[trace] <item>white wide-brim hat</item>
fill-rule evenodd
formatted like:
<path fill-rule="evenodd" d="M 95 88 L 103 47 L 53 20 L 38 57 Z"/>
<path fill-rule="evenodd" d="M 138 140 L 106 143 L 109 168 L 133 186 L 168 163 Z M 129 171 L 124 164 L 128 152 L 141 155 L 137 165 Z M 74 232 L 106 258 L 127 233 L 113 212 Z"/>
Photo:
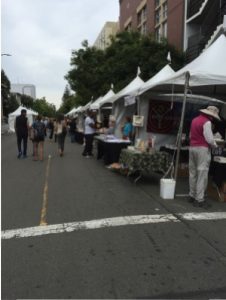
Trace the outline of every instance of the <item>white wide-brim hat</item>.
<path fill-rule="evenodd" d="M 219 116 L 219 109 L 217 107 L 213 106 L 209 106 L 205 109 L 202 109 L 199 111 L 205 114 L 213 117 L 217 119 L 217 120 L 221 120 Z"/>

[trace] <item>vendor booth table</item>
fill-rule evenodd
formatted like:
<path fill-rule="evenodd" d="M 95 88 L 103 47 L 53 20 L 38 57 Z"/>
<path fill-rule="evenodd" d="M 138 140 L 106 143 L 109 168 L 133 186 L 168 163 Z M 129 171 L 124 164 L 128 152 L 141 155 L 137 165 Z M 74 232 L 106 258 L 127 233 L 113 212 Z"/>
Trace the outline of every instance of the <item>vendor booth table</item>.
<path fill-rule="evenodd" d="M 226 184 L 226 157 L 224 161 L 222 160 L 218 160 L 217 156 L 212 163 L 212 174 L 214 183 L 220 188 L 225 182 Z"/>
<path fill-rule="evenodd" d="M 161 151 L 156 151 L 148 153 L 149 152 L 143 152 L 135 150 L 123 149 L 121 153 L 119 161 L 124 167 L 128 168 L 128 176 L 133 174 L 137 172 L 139 173 L 139 175 L 136 179 L 135 182 L 139 179 L 140 179 L 143 172 L 151 173 L 155 172 L 156 173 L 160 173 L 164 174 L 169 168 L 172 161 L 172 157 L 169 153 Z"/>
<path fill-rule="evenodd" d="M 97 142 L 97 159 L 101 159 L 102 158 L 104 159 L 104 163 L 107 165 L 118 162 L 119 160 L 120 154 L 122 149 L 127 147 L 127 146 L 131 144 L 132 143 L 128 140 L 116 139 L 108 139 L 105 135 L 101 135 L 99 136 L 95 136 L 94 138 Z"/>
<path fill-rule="evenodd" d="M 189 160 L 189 146 L 182 146 L 180 150 L 180 163 L 188 164 Z M 173 145 L 166 145 L 161 147 L 160 146 L 160 151 L 163 151 L 168 153 L 172 155 L 173 156 L 174 154 L 174 159 L 176 159 L 177 151 L 177 146 Z"/>

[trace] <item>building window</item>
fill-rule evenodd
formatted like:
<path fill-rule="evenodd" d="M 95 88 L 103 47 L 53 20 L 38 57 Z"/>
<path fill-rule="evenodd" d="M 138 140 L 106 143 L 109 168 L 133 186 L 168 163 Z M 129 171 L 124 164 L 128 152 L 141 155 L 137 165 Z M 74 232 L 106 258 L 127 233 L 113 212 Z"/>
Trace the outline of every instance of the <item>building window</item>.
<path fill-rule="evenodd" d="M 155 0 L 155 7 L 159 6 L 160 4 L 160 0 Z"/>
<path fill-rule="evenodd" d="M 132 23 L 131 22 L 125 27 L 125 31 L 131 32 L 132 30 Z"/>
<path fill-rule="evenodd" d="M 143 23 L 140 30 L 141 34 L 143 34 L 143 35 L 147 34 L 147 27 L 146 23 L 147 22 Z"/>
<path fill-rule="evenodd" d="M 157 10 L 155 13 L 155 23 L 156 25 L 159 24 L 160 20 L 160 10 Z"/>
<path fill-rule="evenodd" d="M 167 22 L 164 22 L 162 25 L 162 36 L 165 38 L 167 38 Z"/>
<path fill-rule="evenodd" d="M 156 27 L 155 34 L 156 41 L 160 42 L 161 36 L 161 28 L 160 25 L 157 29 Z"/>
<path fill-rule="evenodd" d="M 163 11 L 163 17 L 164 19 L 167 18 L 167 11 L 168 7 L 167 3 L 168 2 L 164 3 L 162 7 Z"/>
<path fill-rule="evenodd" d="M 137 22 L 138 26 L 142 24 L 142 23 L 146 21 L 147 17 L 147 6 L 145 5 L 139 12 L 137 15 Z"/>

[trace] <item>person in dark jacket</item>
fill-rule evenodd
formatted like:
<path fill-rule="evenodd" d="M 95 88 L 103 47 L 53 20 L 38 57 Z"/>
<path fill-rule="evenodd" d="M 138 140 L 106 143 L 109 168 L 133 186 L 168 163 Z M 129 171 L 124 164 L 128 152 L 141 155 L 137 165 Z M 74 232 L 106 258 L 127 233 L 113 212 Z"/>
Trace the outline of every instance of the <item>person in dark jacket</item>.
<path fill-rule="evenodd" d="M 27 120 L 26 113 L 27 113 L 26 109 L 22 109 L 21 111 L 21 115 L 16 117 L 15 123 L 14 126 L 17 138 L 18 156 L 16 156 L 20 159 L 21 157 L 26 158 L 27 156 L 27 144 L 29 127 L 28 118 Z M 23 140 L 23 152 L 21 146 Z"/>
<path fill-rule="evenodd" d="M 53 119 L 50 119 L 48 124 L 48 128 L 50 132 L 49 137 L 50 140 L 52 140 L 54 131 L 54 124 Z"/>

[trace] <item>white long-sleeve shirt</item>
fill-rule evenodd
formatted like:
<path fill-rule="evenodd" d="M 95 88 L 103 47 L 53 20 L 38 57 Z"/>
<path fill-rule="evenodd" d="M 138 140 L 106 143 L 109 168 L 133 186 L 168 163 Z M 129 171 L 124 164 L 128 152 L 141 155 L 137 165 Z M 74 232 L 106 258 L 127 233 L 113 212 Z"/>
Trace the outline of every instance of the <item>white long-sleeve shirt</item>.
<path fill-rule="evenodd" d="M 217 145 L 215 141 L 214 142 L 214 138 L 212 130 L 212 126 L 210 121 L 208 121 L 204 124 L 203 129 L 203 134 L 206 141 L 209 145 L 215 148 L 216 146 L 217 148 Z"/>

